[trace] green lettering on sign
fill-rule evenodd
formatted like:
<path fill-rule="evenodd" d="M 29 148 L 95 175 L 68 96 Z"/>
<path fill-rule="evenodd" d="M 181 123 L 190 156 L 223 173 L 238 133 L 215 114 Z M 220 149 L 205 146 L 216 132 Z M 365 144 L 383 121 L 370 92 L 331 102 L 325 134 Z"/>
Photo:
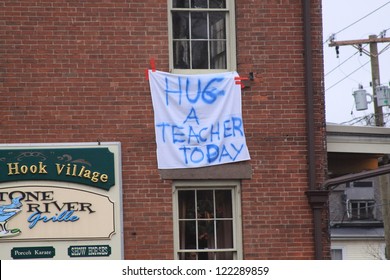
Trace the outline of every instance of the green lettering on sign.
<path fill-rule="evenodd" d="M 111 247 L 108 245 L 90 245 L 86 246 L 70 246 L 68 249 L 68 256 L 71 257 L 106 257 L 110 255 L 111 253 Z"/>
<path fill-rule="evenodd" d="M 115 184 L 114 155 L 107 147 L 97 147 L 95 148 L 66 148 L 58 149 L 54 148 L 24 149 L 6 149 L 0 150 L 0 183 L 14 181 L 39 180 L 46 180 L 70 182 L 87 185 L 107 190 Z"/>
<path fill-rule="evenodd" d="M 45 258 L 53 258 L 55 255 L 55 249 L 52 247 L 16 247 L 11 250 L 11 257 L 14 259 L 26 259 Z"/>

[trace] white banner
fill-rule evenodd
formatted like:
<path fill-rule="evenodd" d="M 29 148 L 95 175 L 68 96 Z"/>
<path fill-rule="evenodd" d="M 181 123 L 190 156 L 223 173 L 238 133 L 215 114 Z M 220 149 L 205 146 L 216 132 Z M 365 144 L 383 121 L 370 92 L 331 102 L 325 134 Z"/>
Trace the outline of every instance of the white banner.
<path fill-rule="evenodd" d="M 240 76 L 235 72 L 198 75 L 178 75 L 157 71 L 149 70 L 149 78 L 155 117 L 155 131 L 156 135 L 158 168 L 162 169 L 185 168 L 194 168 L 228 163 L 249 160 L 250 158 L 245 138 L 241 106 L 241 86 L 234 80 Z"/>

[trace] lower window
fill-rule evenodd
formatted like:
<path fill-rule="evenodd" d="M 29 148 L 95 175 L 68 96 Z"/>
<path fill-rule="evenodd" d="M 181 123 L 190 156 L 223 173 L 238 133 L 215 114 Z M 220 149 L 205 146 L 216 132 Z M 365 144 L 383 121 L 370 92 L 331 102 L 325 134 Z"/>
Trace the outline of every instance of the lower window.
<path fill-rule="evenodd" d="M 331 260 L 343 260 L 343 250 L 341 249 L 331 249 Z"/>
<path fill-rule="evenodd" d="M 240 197 L 240 187 L 238 182 L 225 181 L 207 182 L 182 181 L 174 183 L 174 189 L 175 247 L 175 259 L 200 260 L 214 260 L 237 259 L 242 258 L 241 230 Z"/>

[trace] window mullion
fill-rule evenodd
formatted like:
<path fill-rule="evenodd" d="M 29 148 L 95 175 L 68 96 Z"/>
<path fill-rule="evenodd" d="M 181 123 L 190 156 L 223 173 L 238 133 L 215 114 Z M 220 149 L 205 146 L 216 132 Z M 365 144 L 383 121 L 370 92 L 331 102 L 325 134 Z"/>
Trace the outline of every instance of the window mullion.
<path fill-rule="evenodd" d="M 216 219 L 217 221 L 216 212 L 216 203 L 215 188 L 213 191 L 213 216 L 214 232 L 214 248 L 217 249 L 218 249 L 217 244 L 217 238 L 218 240 L 217 231 L 217 226 Z"/>
<path fill-rule="evenodd" d="M 208 69 L 211 69 L 211 49 L 210 44 L 211 46 L 210 30 L 211 26 L 210 25 L 210 12 L 207 12 L 207 40 L 208 56 Z"/>
<path fill-rule="evenodd" d="M 196 190 L 194 191 L 195 195 L 194 197 L 195 201 L 195 232 L 196 230 L 195 234 L 196 238 L 195 237 L 196 243 L 196 247 L 197 251 L 199 248 L 199 240 L 198 236 L 199 238 L 198 223 L 198 213 L 197 194 L 198 190 Z"/>
<path fill-rule="evenodd" d="M 189 69 L 190 69 L 194 68 L 192 66 L 192 60 L 193 62 L 192 55 L 192 13 L 193 12 L 189 11 L 189 36 L 188 41 L 189 39 L 188 43 L 189 47 L 189 59 L 190 57 L 189 65 Z"/>

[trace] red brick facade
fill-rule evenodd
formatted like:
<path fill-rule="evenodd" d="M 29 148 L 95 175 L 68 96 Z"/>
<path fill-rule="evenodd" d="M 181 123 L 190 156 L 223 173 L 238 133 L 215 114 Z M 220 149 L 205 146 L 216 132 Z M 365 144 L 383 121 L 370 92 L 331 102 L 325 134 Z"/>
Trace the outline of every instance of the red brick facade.
<path fill-rule="evenodd" d="M 153 114 L 149 85 L 145 78 L 145 69 L 149 67 L 149 60 L 154 56 L 158 70 L 169 71 L 167 0 L 147 0 L 143 1 L 121 0 L 88 1 L 82 0 L 6 0 L 0 2 L 0 119 L 1 143 L 49 143 L 110 141 L 119 141 L 122 145 L 124 249 L 126 259 L 173 259 L 172 181 L 161 179 L 156 163 Z M 242 92 L 243 113 L 247 142 L 251 156 L 252 179 L 242 181 L 242 238 L 244 259 L 314 259 L 313 215 L 305 193 L 308 189 L 307 117 L 306 113 L 303 20 L 303 0 L 276 0 L 268 1 L 236 0 L 237 70 L 244 77 L 253 71 L 254 79 Z M 315 116 L 316 187 L 320 187 L 325 177 L 326 165 L 324 96 L 322 85 L 322 48 L 321 1 L 313 0 L 311 6 L 314 110 Z M 323 240 L 325 254 L 329 250 L 326 231 Z M 326 229 L 326 214 L 323 222 Z"/>

